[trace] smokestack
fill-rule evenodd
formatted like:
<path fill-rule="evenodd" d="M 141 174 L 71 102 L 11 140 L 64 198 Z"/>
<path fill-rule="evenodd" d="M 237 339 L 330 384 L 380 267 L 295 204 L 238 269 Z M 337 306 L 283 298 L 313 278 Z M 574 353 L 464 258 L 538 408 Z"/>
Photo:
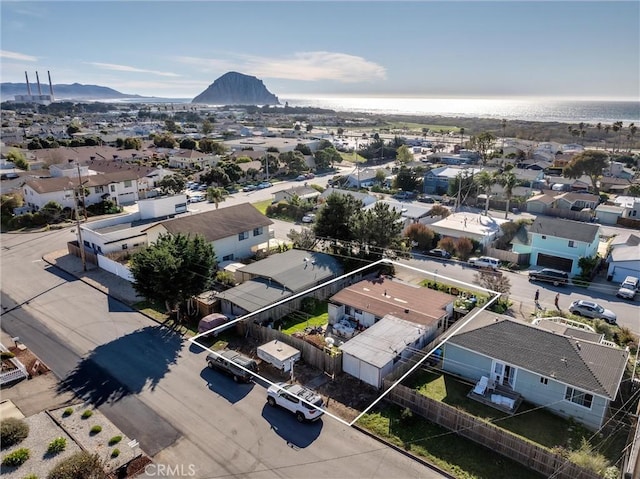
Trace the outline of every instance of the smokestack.
<path fill-rule="evenodd" d="M 31 90 L 28 77 L 27 71 L 25 71 L 25 75 L 27 88 L 27 92 L 30 97 L 31 95 Z"/>
<path fill-rule="evenodd" d="M 36 75 L 38 90 L 38 94 L 41 95 L 42 95 L 41 87 L 39 79 L 38 73 L 36 70 Z"/>
<path fill-rule="evenodd" d="M 49 88 L 50 88 L 51 101 L 54 101 L 54 95 L 52 83 L 50 73 L 50 71 L 48 71 Z"/>

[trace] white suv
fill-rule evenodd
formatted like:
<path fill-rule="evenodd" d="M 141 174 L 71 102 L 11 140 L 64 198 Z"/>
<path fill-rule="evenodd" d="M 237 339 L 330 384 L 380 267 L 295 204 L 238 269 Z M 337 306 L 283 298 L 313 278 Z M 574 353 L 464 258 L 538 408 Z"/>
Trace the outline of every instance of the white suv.
<path fill-rule="evenodd" d="M 498 269 L 500 265 L 500 260 L 496 258 L 485 256 L 479 257 L 473 257 L 469 259 L 469 263 L 473 266 L 481 268 L 490 268 L 494 270 Z"/>
<path fill-rule="evenodd" d="M 270 406 L 279 406 L 294 413 L 298 422 L 304 422 L 305 420 L 314 421 L 320 418 L 323 412 L 320 408 L 323 406 L 323 400 L 318 394 L 304 387 L 297 384 L 290 384 L 281 382 L 269 387 L 267 391 L 267 401 Z"/>
<path fill-rule="evenodd" d="M 621 284 L 619 289 L 617 292 L 617 296 L 623 298 L 633 300 L 638 291 L 639 287 L 639 279 L 635 277 L 631 276 L 627 276 Z"/>

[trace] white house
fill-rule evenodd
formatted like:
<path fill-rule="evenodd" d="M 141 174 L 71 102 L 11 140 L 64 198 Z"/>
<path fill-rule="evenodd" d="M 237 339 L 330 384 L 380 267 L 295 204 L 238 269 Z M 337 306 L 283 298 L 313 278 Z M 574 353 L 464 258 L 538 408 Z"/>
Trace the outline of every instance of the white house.
<path fill-rule="evenodd" d="M 613 200 L 615 204 L 624 208 L 625 212 L 623 213 L 623 217 L 628 218 L 636 219 L 640 220 L 640 197 L 624 196 L 618 196 Z"/>
<path fill-rule="evenodd" d="M 202 235 L 207 241 L 212 243 L 218 261 L 231 261 L 246 258 L 253 255 L 252 248 L 267 241 L 270 237 L 269 226 L 274 223 L 249 203 L 242 204 L 226 207 L 198 214 L 190 215 L 161 222 L 143 230 L 147 233 L 149 243 L 155 242 L 161 234 L 169 234 Z"/>
<path fill-rule="evenodd" d="M 611 251 L 607 259 L 608 267 L 607 277 L 612 281 L 619 283 L 623 281 L 626 276 L 630 276 L 640 277 L 640 234 L 630 233 L 629 234 L 621 235 L 614 238 L 611 244 Z"/>
<path fill-rule="evenodd" d="M 169 155 L 169 167 L 183 169 L 200 167 L 198 168 L 214 167 L 218 162 L 221 156 L 208 153 L 204 153 L 196 150 L 185 149 L 174 152 Z"/>
<path fill-rule="evenodd" d="M 468 212 L 458 212 L 431 224 L 429 228 L 444 237 L 460 238 L 465 237 L 477 241 L 484 246 L 488 245 L 497 238 L 502 235 L 501 225 L 510 221 L 509 220 Z"/>
<path fill-rule="evenodd" d="M 133 171 L 125 170 L 120 172 L 82 177 L 82 184 L 84 189 L 85 204 L 89 205 L 99 203 L 105 200 L 110 200 L 119 205 L 133 203 L 138 200 L 138 193 L 137 176 Z M 63 176 L 61 177 L 36 179 L 27 181 L 23 187 L 24 204 L 33 210 L 37 210 L 50 201 L 55 201 L 64 208 L 76 208 L 76 203 L 73 192 L 78 190 L 79 178 Z"/>

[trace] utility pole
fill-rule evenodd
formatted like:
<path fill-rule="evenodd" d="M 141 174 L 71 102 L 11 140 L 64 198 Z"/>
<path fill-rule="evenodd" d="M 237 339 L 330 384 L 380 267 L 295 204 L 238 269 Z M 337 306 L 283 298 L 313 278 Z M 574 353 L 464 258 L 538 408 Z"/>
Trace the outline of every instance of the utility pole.
<path fill-rule="evenodd" d="M 86 259 L 86 255 L 83 241 L 82 236 L 79 207 L 78 196 L 81 192 L 82 196 L 84 212 L 86 219 L 86 209 L 84 191 L 80 169 L 80 165 L 78 161 L 76 163 L 78 174 L 78 185 L 79 191 L 74 194 L 75 203 L 76 207 L 76 223 L 78 239 L 78 244 L 79 244 L 81 260 L 82 260 L 83 271 L 87 271 Z"/>

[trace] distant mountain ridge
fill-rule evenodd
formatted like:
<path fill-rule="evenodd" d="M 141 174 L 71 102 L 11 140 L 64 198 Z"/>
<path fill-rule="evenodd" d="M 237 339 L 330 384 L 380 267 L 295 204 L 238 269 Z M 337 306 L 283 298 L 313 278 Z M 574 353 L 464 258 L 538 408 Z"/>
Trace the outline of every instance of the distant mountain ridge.
<path fill-rule="evenodd" d="M 277 96 L 268 91 L 263 82 L 256 77 L 243 74 L 236 72 L 228 72 L 217 79 L 204 91 L 193 99 L 191 103 L 200 103 L 216 105 L 279 105 L 280 103 Z"/>
<path fill-rule="evenodd" d="M 76 83 L 72 84 L 53 84 L 54 100 L 98 100 L 128 98 L 147 98 L 140 95 L 121 93 L 111 88 L 94 85 L 86 85 Z M 13 101 L 16 95 L 28 95 L 27 83 L 0 83 L 0 97 L 1 101 Z M 41 83 L 41 88 L 42 94 L 46 95 L 50 94 L 49 83 Z M 30 83 L 31 93 L 35 95 L 39 94 L 37 84 Z"/>

